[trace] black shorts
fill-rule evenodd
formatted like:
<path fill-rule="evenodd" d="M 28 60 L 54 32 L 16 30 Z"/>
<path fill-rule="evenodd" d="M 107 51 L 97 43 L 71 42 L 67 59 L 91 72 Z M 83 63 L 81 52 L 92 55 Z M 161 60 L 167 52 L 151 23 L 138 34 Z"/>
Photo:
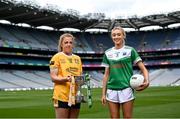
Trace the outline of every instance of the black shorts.
<path fill-rule="evenodd" d="M 59 101 L 58 99 L 58 103 L 57 108 L 67 108 L 80 109 L 81 103 L 77 103 L 74 105 L 68 106 L 68 102 Z"/>

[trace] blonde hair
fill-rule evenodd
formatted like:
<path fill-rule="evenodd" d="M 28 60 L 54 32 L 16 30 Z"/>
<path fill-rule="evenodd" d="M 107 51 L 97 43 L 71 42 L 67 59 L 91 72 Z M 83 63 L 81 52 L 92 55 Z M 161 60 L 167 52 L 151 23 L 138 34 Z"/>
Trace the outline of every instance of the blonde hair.
<path fill-rule="evenodd" d="M 111 31 L 111 38 L 112 36 L 112 32 L 115 30 L 120 30 L 122 33 L 124 37 L 123 41 L 123 45 L 125 45 L 126 33 L 122 27 L 118 26 L 116 27 L 114 27 Z"/>
<path fill-rule="evenodd" d="M 122 27 L 118 26 L 116 27 L 115 27 L 111 30 L 111 34 L 114 30 L 118 30 L 122 31 L 122 33 L 124 37 L 125 40 L 126 38 L 126 33 Z"/>
<path fill-rule="evenodd" d="M 74 39 L 75 39 L 73 35 L 69 33 L 65 33 L 61 35 L 59 39 L 58 47 L 58 51 L 61 52 L 62 50 L 62 46 L 61 48 L 62 44 L 62 43 L 65 37 L 71 37 L 74 43 Z"/>

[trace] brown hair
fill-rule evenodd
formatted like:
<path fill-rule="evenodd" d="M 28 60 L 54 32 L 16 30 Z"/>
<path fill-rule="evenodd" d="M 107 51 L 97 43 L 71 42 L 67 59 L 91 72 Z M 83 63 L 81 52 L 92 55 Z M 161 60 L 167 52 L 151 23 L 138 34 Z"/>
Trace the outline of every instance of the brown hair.
<path fill-rule="evenodd" d="M 71 37 L 73 40 L 74 42 L 74 38 L 75 39 L 73 35 L 69 33 L 65 33 L 61 35 L 59 39 L 58 47 L 58 51 L 61 52 L 62 51 L 62 47 L 61 46 L 63 41 L 65 37 Z"/>

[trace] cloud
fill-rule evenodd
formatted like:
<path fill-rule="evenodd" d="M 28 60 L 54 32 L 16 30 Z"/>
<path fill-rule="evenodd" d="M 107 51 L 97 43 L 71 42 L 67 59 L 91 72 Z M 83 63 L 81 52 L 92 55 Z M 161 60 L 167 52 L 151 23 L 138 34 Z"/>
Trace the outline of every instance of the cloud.
<path fill-rule="evenodd" d="M 132 7 L 132 8 L 129 13 L 130 15 L 135 14 L 139 16 L 146 15 L 154 14 L 165 13 L 174 11 L 179 10 L 180 10 L 180 5 L 179 7 L 180 1 L 178 0 L 150 0 L 152 1 L 148 0 L 136 0 L 135 4 Z"/>
<path fill-rule="evenodd" d="M 120 16 L 122 17 L 126 17 L 135 15 L 140 16 L 154 14 L 159 13 L 163 13 L 180 10 L 180 0 L 32 0 L 43 6 L 45 6 L 47 3 L 50 4 L 58 5 L 61 10 L 72 9 L 79 11 L 80 15 L 81 15 L 89 13 L 105 13 L 106 16 L 111 18 Z M 23 0 L 25 1 L 27 0 Z"/>

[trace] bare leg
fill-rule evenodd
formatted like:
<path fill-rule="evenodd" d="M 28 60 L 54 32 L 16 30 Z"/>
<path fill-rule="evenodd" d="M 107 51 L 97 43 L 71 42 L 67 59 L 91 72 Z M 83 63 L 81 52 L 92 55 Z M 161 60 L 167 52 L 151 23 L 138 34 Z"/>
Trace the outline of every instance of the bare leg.
<path fill-rule="evenodd" d="M 70 110 L 65 108 L 55 108 L 56 115 L 56 119 L 65 118 L 69 118 L 69 114 Z"/>
<path fill-rule="evenodd" d="M 70 117 L 68 118 L 78 118 L 80 109 L 70 109 Z"/>
<path fill-rule="evenodd" d="M 122 104 L 123 113 L 123 117 L 124 119 L 128 119 L 132 118 L 133 108 L 133 104 L 134 100 L 132 100 L 127 102 L 126 102 Z"/>
<path fill-rule="evenodd" d="M 111 118 L 120 118 L 120 104 L 118 103 L 116 103 L 108 101 L 109 110 L 110 112 Z"/>

